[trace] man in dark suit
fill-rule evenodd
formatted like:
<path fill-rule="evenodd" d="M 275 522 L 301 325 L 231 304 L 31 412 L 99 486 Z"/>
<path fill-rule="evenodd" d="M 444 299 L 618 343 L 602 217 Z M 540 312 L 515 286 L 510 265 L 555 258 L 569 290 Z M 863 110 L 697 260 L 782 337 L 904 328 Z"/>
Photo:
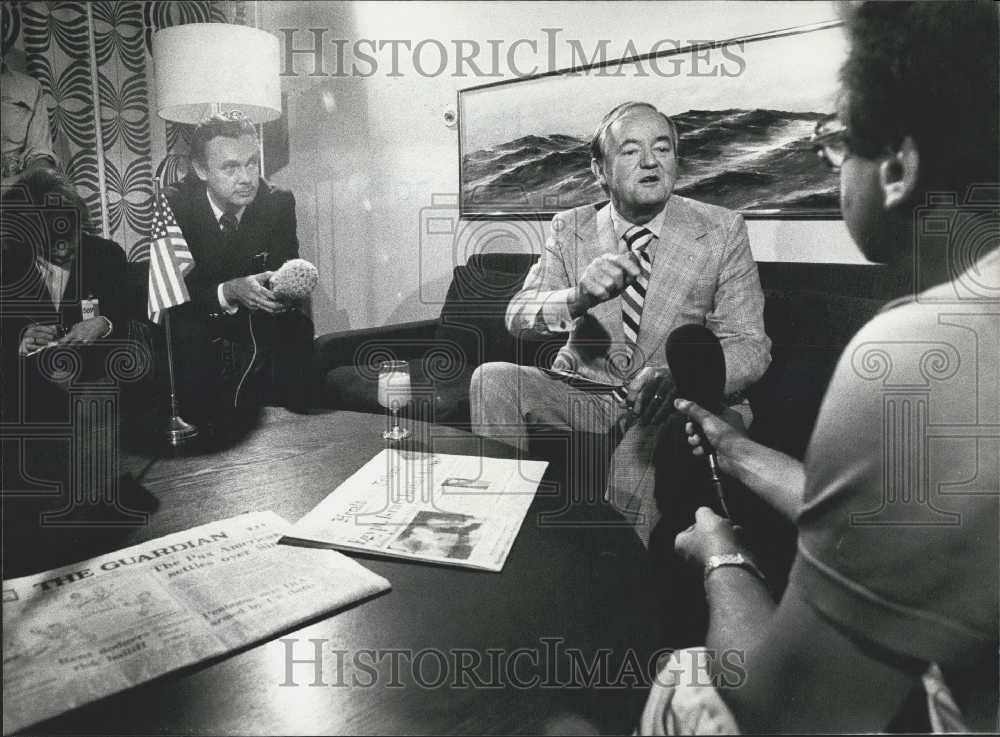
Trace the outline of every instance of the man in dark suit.
<path fill-rule="evenodd" d="M 115 529 L 143 522 L 131 503 L 144 497 L 126 496 L 130 480 L 118 475 L 127 397 L 121 389 L 146 375 L 149 355 L 142 345 L 129 340 L 126 259 L 122 248 L 112 241 L 89 235 L 89 211 L 71 182 L 54 170 L 32 166 L 13 187 L 4 188 L 0 218 L 0 287 L 0 415 L 4 431 L 0 444 L 0 512 L 5 570 L 26 573 L 88 556 L 111 544 Z"/>
<path fill-rule="evenodd" d="M 114 488 L 112 477 L 117 447 L 120 403 L 115 402 L 119 383 L 127 381 L 141 359 L 125 342 L 128 331 L 125 298 L 126 258 L 117 243 L 85 234 L 89 222 L 88 209 L 71 183 L 53 169 L 31 168 L 14 187 L 4 189 L 0 222 L 0 274 L 3 280 L 0 307 L 0 417 L 7 431 L 0 445 L 0 487 L 12 493 L 2 500 L 4 552 L 13 561 L 30 557 L 55 555 L 80 541 L 75 535 L 53 534 L 39 526 L 40 514 L 53 514 L 64 523 L 115 510 L 120 499 L 104 497 L 104 491 Z M 102 499 L 95 507 L 89 500 Z"/>
<path fill-rule="evenodd" d="M 276 298 L 268 287 L 269 277 L 287 260 L 299 257 L 294 198 L 291 193 L 271 186 L 260 178 L 259 140 L 251 123 L 237 114 L 219 114 L 198 124 L 191 139 L 193 172 L 167 192 L 167 197 L 191 251 L 196 266 L 185 277 L 192 301 L 173 310 L 172 316 L 181 409 L 185 415 L 207 415 L 211 420 L 218 412 L 254 404 L 254 397 L 279 403 L 299 412 L 307 409 L 313 326 L 308 316 Z"/>
<path fill-rule="evenodd" d="M 16 186 L 5 192 L 3 202 L 3 343 L 2 352 L 3 416 L 6 421 L 65 421 L 68 410 L 66 389 L 71 382 L 91 382 L 105 379 L 107 348 L 127 335 L 127 320 L 123 286 L 126 281 L 126 259 L 122 250 L 116 243 L 84 233 L 89 220 L 87 207 L 74 188 L 62 175 L 52 169 L 34 169 Z M 49 353 L 48 349 L 59 347 L 73 351 L 73 359 L 61 352 Z"/>

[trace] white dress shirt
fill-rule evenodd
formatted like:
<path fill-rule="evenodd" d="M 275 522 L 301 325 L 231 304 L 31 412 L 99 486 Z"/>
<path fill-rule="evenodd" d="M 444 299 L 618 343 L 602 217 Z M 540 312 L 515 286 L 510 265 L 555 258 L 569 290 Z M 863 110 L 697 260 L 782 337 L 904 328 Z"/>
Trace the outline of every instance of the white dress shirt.
<path fill-rule="evenodd" d="M 36 258 L 35 264 L 44 281 L 56 310 L 59 310 L 64 293 L 67 285 L 70 272 L 68 268 L 56 265 L 42 258 Z"/>

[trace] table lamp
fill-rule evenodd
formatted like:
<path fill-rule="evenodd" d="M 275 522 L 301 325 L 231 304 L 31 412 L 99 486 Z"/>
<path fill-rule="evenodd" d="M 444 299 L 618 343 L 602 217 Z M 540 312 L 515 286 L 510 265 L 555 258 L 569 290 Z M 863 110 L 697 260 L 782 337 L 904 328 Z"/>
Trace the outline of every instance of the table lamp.
<path fill-rule="evenodd" d="M 277 119 L 281 115 L 280 68 L 280 52 L 278 38 L 267 32 L 248 26 L 214 23 L 197 23 L 164 28 L 153 35 L 153 56 L 155 68 L 158 114 L 163 120 L 194 125 L 213 113 L 237 110 L 257 125 Z"/>
<path fill-rule="evenodd" d="M 169 27 L 156 32 L 153 37 L 153 48 L 158 114 L 162 119 L 178 123 L 195 124 L 215 113 L 239 112 L 253 123 L 259 124 L 279 118 L 281 114 L 280 67 L 280 49 L 277 37 L 254 27 L 217 23 L 196 23 Z M 171 415 L 166 433 L 170 445 L 178 447 L 198 434 L 198 429 L 180 417 L 176 392 L 169 309 L 165 311 L 166 337 L 171 399 Z"/>

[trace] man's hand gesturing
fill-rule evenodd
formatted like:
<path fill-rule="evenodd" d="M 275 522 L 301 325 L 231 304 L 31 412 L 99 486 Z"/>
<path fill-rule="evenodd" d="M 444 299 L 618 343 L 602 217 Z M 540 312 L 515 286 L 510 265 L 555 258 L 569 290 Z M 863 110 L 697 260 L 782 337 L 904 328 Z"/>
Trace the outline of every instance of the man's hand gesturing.
<path fill-rule="evenodd" d="M 223 294 L 230 303 L 237 303 L 250 311 L 262 310 L 274 314 L 285 312 L 288 307 L 276 299 L 274 294 L 264 285 L 270 278 L 273 272 L 267 271 L 257 274 L 233 279 L 223 283 Z"/>
<path fill-rule="evenodd" d="M 578 317 L 596 305 L 616 297 L 623 292 L 626 287 L 634 282 L 641 274 L 638 258 L 632 252 L 621 254 L 604 254 L 593 260 L 587 267 L 577 287 L 577 294 L 570 307 L 572 317 Z"/>

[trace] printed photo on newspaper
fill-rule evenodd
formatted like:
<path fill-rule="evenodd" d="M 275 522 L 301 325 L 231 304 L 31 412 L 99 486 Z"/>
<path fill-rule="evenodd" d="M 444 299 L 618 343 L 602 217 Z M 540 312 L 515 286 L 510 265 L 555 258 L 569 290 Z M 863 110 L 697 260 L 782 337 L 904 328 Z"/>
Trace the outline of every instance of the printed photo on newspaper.
<path fill-rule="evenodd" d="M 6 734 L 182 667 L 235 650 L 389 589 L 389 582 L 337 552 L 278 545 L 289 524 L 273 512 L 259 512 L 207 524 L 69 566 L 3 582 L 3 730 Z"/>
<path fill-rule="evenodd" d="M 326 544 L 340 549 L 500 572 L 503 567 L 546 468 L 546 462 L 414 452 L 388 448 L 374 457 L 289 530 L 289 540 Z"/>

